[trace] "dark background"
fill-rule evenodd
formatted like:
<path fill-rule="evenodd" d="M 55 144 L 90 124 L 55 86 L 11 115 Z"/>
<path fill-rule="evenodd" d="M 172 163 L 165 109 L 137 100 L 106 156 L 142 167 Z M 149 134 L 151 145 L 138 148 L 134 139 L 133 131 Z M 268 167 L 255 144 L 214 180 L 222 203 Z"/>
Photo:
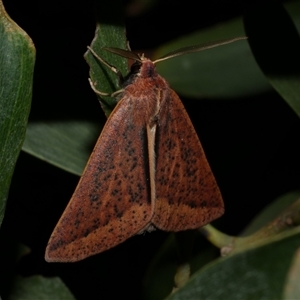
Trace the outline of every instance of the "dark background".
<path fill-rule="evenodd" d="M 196 128 L 218 182 L 224 198 L 226 212 L 217 225 L 224 233 L 238 235 L 254 216 L 266 205 L 282 194 L 299 188 L 299 146 L 295 138 L 299 132 L 299 121 L 296 115 L 282 99 L 274 91 L 266 94 L 253 97 L 225 101 L 204 99 L 198 100 L 181 98 Z M 78 299 L 87 299 L 96 295 L 104 299 L 110 299 L 127 296 L 131 299 L 140 299 L 140 282 L 149 263 L 167 236 L 166 232 L 158 232 L 132 238 L 117 247 L 99 255 L 74 264 L 49 264 L 44 261 L 44 252 L 49 236 L 75 188 L 79 178 L 33 157 L 21 152 L 12 182 L 5 218 L 1 230 L 1 235 L 23 243 L 31 248 L 31 254 L 21 260 L 17 267 L 17 272 L 25 276 L 39 274 L 46 276 L 60 276 Z M 93 1 L 75 1 L 65 0 L 46 2 L 6 0 L 3 4 L 11 18 L 28 33 L 36 46 L 37 54 L 35 71 L 32 108 L 30 120 L 49 120 L 75 118 L 83 118 L 106 119 L 88 83 L 88 67 L 82 56 L 94 37 L 95 23 L 93 16 Z M 141 13 L 126 1 L 125 5 L 127 34 L 132 49 L 147 50 L 152 49 L 172 39 L 235 17 L 242 15 L 253 1 L 199 1 L 195 8 L 195 1 L 190 0 L 160 1 L 148 11 Z M 103 263 L 104 270 L 99 271 L 99 261 Z"/>

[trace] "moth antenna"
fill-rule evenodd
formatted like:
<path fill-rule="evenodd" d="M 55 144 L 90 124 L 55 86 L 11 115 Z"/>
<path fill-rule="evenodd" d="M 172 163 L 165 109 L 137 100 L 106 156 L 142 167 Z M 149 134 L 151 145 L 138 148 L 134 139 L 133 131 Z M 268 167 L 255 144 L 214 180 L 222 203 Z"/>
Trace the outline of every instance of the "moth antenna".
<path fill-rule="evenodd" d="M 137 54 L 133 52 L 127 50 L 111 47 L 106 47 L 102 48 L 110 52 L 126 58 L 141 62 L 143 62 L 142 61 L 141 57 Z"/>
<path fill-rule="evenodd" d="M 184 47 L 168 53 L 160 58 L 152 62 L 155 64 L 162 61 L 178 56 L 187 54 L 201 51 L 213 48 L 235 42 L 235 41 L 244 40 L 248 38 L 249 37 L 237 37 L 235 38 L 223 40 L 217 42 L 213 42 L 205 44 L 200 45 L 196 45 Z"/>

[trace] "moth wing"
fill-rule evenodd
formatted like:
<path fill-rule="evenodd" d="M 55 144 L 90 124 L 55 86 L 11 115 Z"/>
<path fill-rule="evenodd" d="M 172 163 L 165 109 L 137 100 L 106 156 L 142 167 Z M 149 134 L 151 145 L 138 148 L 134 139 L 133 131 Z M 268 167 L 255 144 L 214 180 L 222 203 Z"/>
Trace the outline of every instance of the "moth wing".
<path fill-rule="evenodd" d="M 222 215 L 224 211 L 223 201 L 217 184 L 209 165 L 198 137 L 187 113 L 181 101 L 175 92 L 170 89 L 170 93 L 166 96 L 162 103 L 160 112 L 158 118 L 158 126 L 156 132 L 156 175 L 155 179 L 156 191 L 156 197 L 154 215 L 152 222 L 157 228 L 168 231 L 178 231 L 198 228 L 208 223 Z"/>
<path fill-rule="evenodd" d="M 98 140 L 76 189 L 69 203 L 50 237 L 45 256 L 46 261 L 66 262 L 77 261 L 106 250 L 117 245 L 142 230 L 149 223 L 153 213 L 151 206 L 148 173 L 148 160 L 145 156 L 147 149 L 146 132 L 143 126 L 136 127 L 132 117 L 135 110 L 134 104 L 130 98 L 125 96 L 118 104 L 110 116 Z"/>

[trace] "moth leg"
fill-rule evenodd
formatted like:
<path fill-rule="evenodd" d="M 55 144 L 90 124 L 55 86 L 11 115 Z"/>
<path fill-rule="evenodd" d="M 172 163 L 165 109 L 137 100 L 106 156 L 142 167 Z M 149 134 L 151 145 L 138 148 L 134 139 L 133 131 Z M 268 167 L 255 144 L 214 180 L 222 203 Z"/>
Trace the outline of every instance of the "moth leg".
<path fill-rule="evenodd" d="M 119 77 L 119 82 L 123 82 L 124 80 L 124 79 L 120 71 L 116 68 L 107 62 L 98 55 L 92 48 L 88 46 L 89 51 L 93 54 L 93 56 L 99 60 L 100 62 L 106 66 Z M 123 89 L 116 91 L 110 94 L 111 93 L 106 93 L 98 90 L 96 89 L 94 84 L 89 77 L 89 82 L 91 87 L 96 94 L 101 96 L 105 96 L 114 97 L 120 93 L 124 92 L 123 91 Z"/>
<path fill-rule="evenodd" d="M 120 93 L 121 93 L 125 90 L 121 89 L 110 94 L 111 93 L 100 92 L 102 91 L 97 90 L 94 84 L 90 78 L 88 78 L 90 85 L 93 91 L 98 95 L 103 96 L 107 96 L 114 97 Z"/>
<path fill-rule="evenodd" d="M 130 51 L 132 51 L 130 45 L 129 41 L 127 39 L 126 47 L 127 45 L 127 50 Z"/>
<path fill-rule="evenodd" d="M 123 82 L 124 80 L 123 76 L 119 70 L 107 62 L 98 55 L 91 47 L 87 46 L 87 47 L 93 55 L 96 58 L 103 64 L 106 66 L 119 77 L 119 82 Z"/>

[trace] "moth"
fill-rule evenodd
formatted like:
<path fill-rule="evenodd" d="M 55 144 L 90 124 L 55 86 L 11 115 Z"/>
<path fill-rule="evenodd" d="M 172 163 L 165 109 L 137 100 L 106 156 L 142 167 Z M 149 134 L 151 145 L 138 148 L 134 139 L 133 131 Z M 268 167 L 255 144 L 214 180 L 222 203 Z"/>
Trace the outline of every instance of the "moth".
<path fill-rule="evenodd" d="M 230 43 L 245 38 L 241 37 L 203 46 L 187 47 L 171 53 L 155 61 L 129 51 L 115 48 L 105 48 L 111 52 L 135 60 L 130 72 L 123 84 L 122 90 L 118 92 L 119 101 L 107 120 L 73 195 L 51 236 L 46 249 L 45 259 L 49 262 L 74 262 L 107 250 L 123 242 L 134 235 L 156 229 L 173 232 L 199 228 L 224 214 L 224 205 L 221 194 L 194 127 L 179 97 L 169 86 L 166 80 L 156 73 L 155 64 L 165 59 Z M 96 90 L 92 83 L 92 88 L 100 95 L 106 94 Z M 105 65 L 110 66 L 92 51 Z"/>

